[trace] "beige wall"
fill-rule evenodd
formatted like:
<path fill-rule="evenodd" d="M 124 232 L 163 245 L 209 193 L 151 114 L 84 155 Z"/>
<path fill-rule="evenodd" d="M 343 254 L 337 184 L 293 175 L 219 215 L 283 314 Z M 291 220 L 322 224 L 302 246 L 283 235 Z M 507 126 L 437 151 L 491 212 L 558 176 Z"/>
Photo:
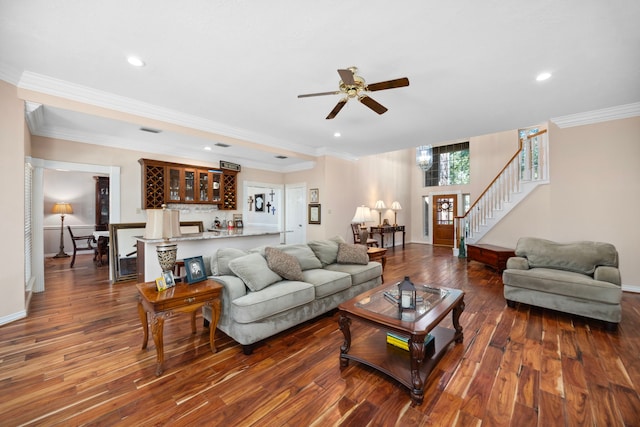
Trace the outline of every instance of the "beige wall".
<path fill-rule="evenodd" d="M 15 87 L 0 80 L 0 153 L 0 177 L 3 184 L 0 190 L 0 198 L 3 202 L 2 217 L 0 224 L 0 233 L 3 243 L 0 247 L 0 258 L 5 266 L 0 286 L 2 293 L 0 300 L 0 324 L 25 315 L 24 239 L 24 156 L 30 152 L 28 132 L 25 135 L 24 105 L 22 101 L 18 100 Z"/>
<path fill-rule="evenodd" d="M 538 188 L 509 214 L 497 227 L 486 235 L 482 242 L 514 247 L 519 236 L 534 236 L 559 241 L 593 240 L 612 243 L 617 247 L 620 257 L 620 266 L 623 284 L 630 286 L 640 286 L 640 227 L 637 220 L 640 209 L 640 166 L 640 117 L 582 126 L 561 129 L 553 125 L 549 128 L 550 162 L 550 184 Z"/>

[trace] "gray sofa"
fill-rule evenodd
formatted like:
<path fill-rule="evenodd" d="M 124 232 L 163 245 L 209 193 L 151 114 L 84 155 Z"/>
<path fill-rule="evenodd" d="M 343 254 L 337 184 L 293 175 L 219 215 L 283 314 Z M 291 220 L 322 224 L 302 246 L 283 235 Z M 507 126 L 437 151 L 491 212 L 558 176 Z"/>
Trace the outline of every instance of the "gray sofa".
<path fill-rule="evenodd" d="M 369 262 L 365 246 L 346 243 L 342 237 L 338 236 L 332 239 L 311 241 L 306 244 L 282 245 L 255 248 L 247 252 L 237 249 L 220 249 L 210 257 L 211 277 L 223 285 L 221 314 L 217 327 L 243 346 L 244 354 L 250 354 L 255 343 L 336 308 L 340 303 L 382 283 L 382 265 L 377 262 Z M 203 313 L 206 325 L 211 319 L 211 309 L 204 306 Z"/>
<path fill-rule="evenodd" d="M 615 330 L 621 319 L 621 279 L 618 267 L 618 253 L 612 244 L 588 241 L 568 243 L 558 243 L 543 239 L 530 237 L 519 238 L 515 252 L 516 256 L 508 259 L 506 269 L 503 273 L 504 297 L 511 308 L 518 302 L 605 321 L 608 330 Z"/>

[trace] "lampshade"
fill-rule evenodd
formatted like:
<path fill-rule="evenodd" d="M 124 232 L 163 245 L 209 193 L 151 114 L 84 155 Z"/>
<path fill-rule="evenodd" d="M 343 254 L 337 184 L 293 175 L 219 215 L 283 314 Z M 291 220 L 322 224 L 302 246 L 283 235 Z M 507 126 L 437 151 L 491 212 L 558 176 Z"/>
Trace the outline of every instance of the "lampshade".
<path fill-rule="evenodd" d="M 432 147 L 431 145 L 424 145 L 416 148 L 416 162 L 417 166 L 421 168 L 424 172 L 431 168 L 433 164 Z"/>
<path fill-rule="evenodd" d="M 382 200 L 378 200 L 375 204 L 374 209 L 379 210 L 384 209 L 386 208 L 385 204 Z"/>
<path fill-rule="evenodd" d="M 401 205 L 398 201 L 394 201 L 391 206 L 391 209 L 394 211 L 402 210 L 402 206 Z"/>
<path fill-rule="evenodd" d="M 52 213 L 57 214 L 65 215 L 66 214 L 72 214 L 73 212 L 72 208 L 70 204 L 65 202 L 58 202 L 60 203 L 55 203 L 52 210 Z"/>
<path fill-rule="evenodd" d="M 164 209 L 147 209 L 147 221 L 146 223 L 144 237 L 148 239 L 167 239 L 181 236 L 180 229 L 179 210 Z"/>
<path fill-rule="evenodd" d="M 367 207 L 363 205 L 357 207 L 355 214 L 352 220 L 350 221 L 353 223 L 360 223 L 371 222 L 372 220 L 371 214 L 370 212 L 370 208 Z"/>

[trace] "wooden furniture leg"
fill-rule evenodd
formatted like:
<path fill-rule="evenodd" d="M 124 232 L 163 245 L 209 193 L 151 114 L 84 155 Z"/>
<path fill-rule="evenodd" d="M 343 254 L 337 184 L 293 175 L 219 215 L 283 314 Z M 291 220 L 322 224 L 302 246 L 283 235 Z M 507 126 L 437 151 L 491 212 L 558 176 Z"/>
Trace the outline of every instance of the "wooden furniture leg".
<path fill-rule="evenodd" d="M 161 314 L 154 314 L 151 326 L 152 328 L 152 334 L 156 348 L 157 357 L 156 376 L 161 376 L 163 372 L 164 355 L 163 344 L 163 336 L 164 316 Z"/>
<path fill-rule="evenodd" d="M 138 305 L 138 310 L 139 316 L 143 330 L 143 335 L 144 333 L 143 340 L 142 349 L 146 349 L 147 348 L 148 336 L 148 326 L 147 313 L 141 302 L 139 302 Z"/>

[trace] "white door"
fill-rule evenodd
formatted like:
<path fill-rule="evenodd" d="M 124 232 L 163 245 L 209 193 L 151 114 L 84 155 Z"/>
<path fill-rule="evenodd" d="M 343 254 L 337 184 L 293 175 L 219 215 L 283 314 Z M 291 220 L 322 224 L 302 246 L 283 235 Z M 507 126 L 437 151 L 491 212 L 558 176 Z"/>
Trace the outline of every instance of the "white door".
<path fill-rule="evenodd" d="M 306 242 L 306 213 L 305 209 L 306 197 L 306 184 L 291 184 L 285 186 L 285 229 L 286 231 L 284 240 L 286 244 L 298 244 Z"/>

